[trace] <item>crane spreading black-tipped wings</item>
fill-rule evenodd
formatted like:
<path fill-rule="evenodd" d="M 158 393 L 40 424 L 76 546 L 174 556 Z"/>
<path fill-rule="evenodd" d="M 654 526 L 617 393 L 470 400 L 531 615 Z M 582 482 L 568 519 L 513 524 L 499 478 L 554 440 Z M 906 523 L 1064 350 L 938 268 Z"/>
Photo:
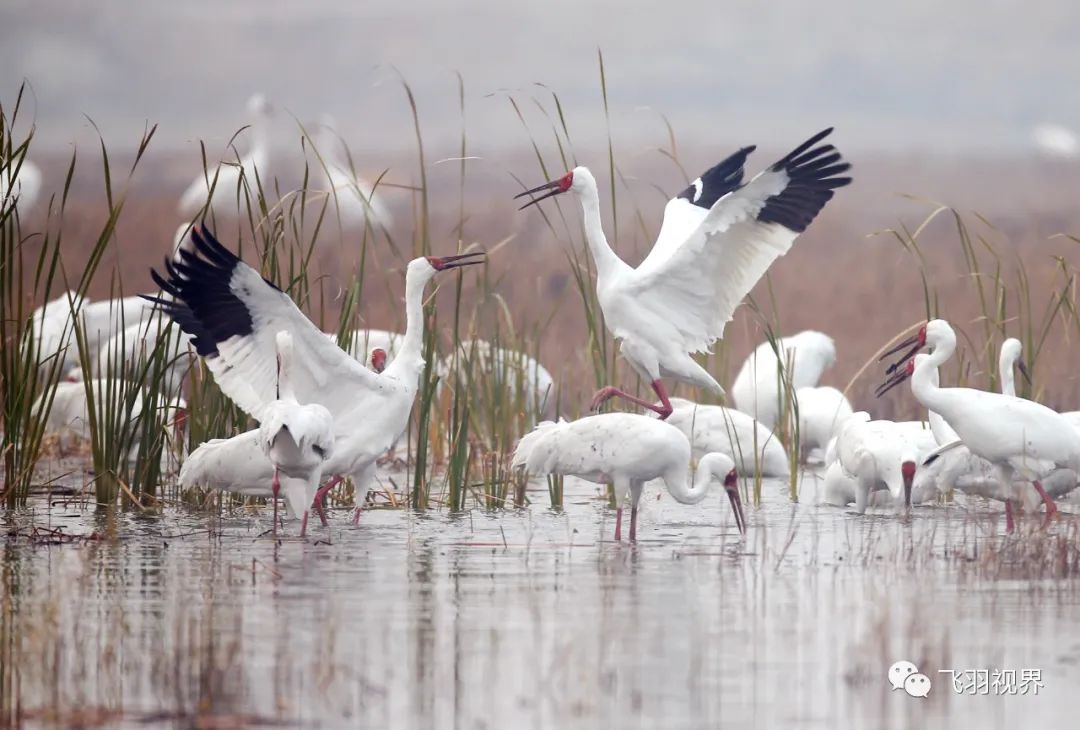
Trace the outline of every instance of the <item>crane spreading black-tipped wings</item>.
<path fill-rule="evenodd" d="M 192 228 L 192 248 L 181 248 L 174 260 L 165 260 L 166 277 L 152 270 L 152 278 L 161 288 L 164 296 L 151 298 L 186 332 L 195 338 L 195 345 L 222 391 L 257 420 L 265 406 L 276 399 L 276 333 L 285 329 L 292 334 L 295 343 L 294 390 L 301 403 L 321 403 L 336 415 L 354 402 L 359 393 L 387 388 L 380 378 L 341 350 L 298 309 L 289 297 L 217 241 L 208 231 Z"/>
<path fill-rule="evenodd" d="M 705 350 L 718 338 L 737 307 L 776 259 L 788 251 L 798 234 L 805 230 L 833 195 L 835 189 L 850 184 L 851 178 L 840 175 L 850 168 L 832 145 L 815 146 L 832 132 L 831 127 L 815 135 L 747 183 L 742 185 L 742 166 L 752 148 L 744 148 L 712 170 L 667 205 L 679 205 L 684 220 L 690 220 L 680 199 L 696 206 L 695 196 L 702 203 L 715 200 L 693 228 L 682 236 L 675 230 L 666 238 L 667 212 L 657 245 L 626 283 L 628 291 L 677 330 L 688 352 Z M 715 174 L 711 189 L 706 179 L 715 169 L 724 172 Z"/>

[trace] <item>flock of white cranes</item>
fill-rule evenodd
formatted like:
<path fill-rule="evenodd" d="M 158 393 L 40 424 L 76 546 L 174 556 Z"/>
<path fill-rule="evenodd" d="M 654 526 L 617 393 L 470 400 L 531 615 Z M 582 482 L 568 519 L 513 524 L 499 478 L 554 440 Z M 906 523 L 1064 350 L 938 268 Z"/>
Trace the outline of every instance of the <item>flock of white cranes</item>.
<path fill-rule="evenodd" d="M 597 271 L 596 292 L 609 331 L 620 343 L 622 356 L 655 393 L 656 402 L 610 384 L 594 394 L 590 411 L 617 397 L 648 413 L 610 412 L 570 421 L 542 422 L 519 440 L 512 463 L 533 475 L 560 474 L 614 484 L 618 506 L 614 538 L 622 539 L 623 506 L 630 499 L 629 540 L 636 541 L 638 507 L 646 481 L 660 478 L 678 503 L 700 503 L 714 479 L 724 485 L 739 533 L 746 529 L 737 475 L 784 476 L 793 463 L 773 428 L 795 421 L 804 452 L 796 457 L 824 461 L 825 479 L 806 499 L 857 508 L 881 504 L 907 508 L 954 488 L 1005 502 L 1010 532 L 1015 508 L 1045 505 L 1047 522 L 1055 511 L 1054 497 L 1075 488 L 1080 470 L 1080 436 L 1069 417 L 1014 395 L 1013 365 L 1020 360 L 1019 341 L 1002 346 L 1002 394 L 938 386 L 938 370 L 956 348 L 950 325 L 937 319 L 887 354 L 911 348 L 890 371 L 882 393 L 910 377 L 915 398 L 929 410 L 927 422 L 874 421 L 865 411 L 855 413 L 842 392 L 818 383 L 836 359 L 836 346 L 826 334 L 810 331 L 763 343 L 746 359 L 731 388 L 732 407 L 706 405 L 668 396 L 667 380 L 724 393 L 716 378 L 694 359 L 721 338 L 737 307 L 776 259 L 786 253 L 840 187 L 850 184 L 849 166 L 826 140 L 832 130 L 826 128 L 746 182 L 743 168 L 754 147 L 744 147 L 703 174 L 667 203 L 658 238 L 649 256 L 636 268 L 625 263 L 610 246 L 602 230 L 597 182 L 582 166 L 515 197 L 531 196 L 523 208 L 568 192 L 582 205 L 586 242 Z M 85 331 L 96 344 L 121 334 L 121 343 L 101 348 L 93 373 L 74 372 L 73 379 L 110 377 L 108 353 L 136 356 L 123 342 L 146 349 L 154 310 L 165 313 L 178 348 L 195 350 L 220 387 L 259 427 L 242 434 L 201 444 L 182 461 L 180 486 L 199 486 L 273 498 L 277 532 L 277 497 L 283 494 L 289 514 L 300 518 L 304 536 L 311 508 L 326 522 L 320 497 L 346 477 L 355 483 L 358 511 L 375 478 L 376 462 L 405 432 L 423 370 L 424 290 L 440 272 L 485 262 L 482 251 L 416 258 L 407 267 L 405 291 L 406 332 L 356 331 L 347 350 L 315 326 L 290 299 L 201 226 L 193 225 L 161 272 L 151 272 L 160 294 L 101 303 L 80 302 Z M 266 164 L 265 123 L 271 106 L 258 95 L 249 103 L 253 130 L 250 154 L 195 180 L 180 202 L 184 212 L 236 204 L 237 186 Z M 328 192 L 356 202 L 355 215 L 389 221 L 370 187 L 334 158 L 326 123 L 322 128 Z M 517 362 L 526 369 L 534 416 L 542 416 L 555 385 L 551 375 L 532 359 L 476 340 L 460 345 L 491 363 Z M 73 293 L 45 305 L 34 317 L 42 351 L 69 358 Z M 177 384 L 172 406 L 184 409 Z M 932 351 L 910 360 L 923 345 Z"/>

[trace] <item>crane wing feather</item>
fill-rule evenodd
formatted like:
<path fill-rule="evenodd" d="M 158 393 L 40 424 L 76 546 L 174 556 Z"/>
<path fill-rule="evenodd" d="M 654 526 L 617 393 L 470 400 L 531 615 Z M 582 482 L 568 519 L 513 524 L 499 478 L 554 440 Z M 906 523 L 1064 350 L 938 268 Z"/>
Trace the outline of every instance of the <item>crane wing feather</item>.
<path fill-rule="evenodd" d="M 296 343 L 293 367 L 296 397 L 302 402 L 323 404 L 335 417 L 355 404 L 357 393 L 392 387 L 338 347 L 306 317 L 288 296 L 225 248 L 208 232 L 192 228 L 193 252 L 181 248 L 179 262 L 166 262 L 167 278 L 153 271 L 154 279 L 173 300 L 156 299 L 158 303 L 184 331 L 200 340 L 197 348 L 222 391 L 257 420 L 265 406 L 276 399 L 276 332 L 287 329 Z"/>
<path fill-rule="evenodd" d="M 808 140 L 748 183 L 720 196 L 694 231 L 667 257 L 648 257 L 627 281 L 628 290 L 641 304 L 674 326 L 687 351 L 704 351 L 723 334 L 724 328 L 741 302 L 776 259 L 787 252 L 795 239 L 810 223 L 832 196 L 835 188 L 850 184 L 850 178 L 836 176 L 849 168 L 831 145 L 813 146 L 832 131 L 828 129 Z"/>

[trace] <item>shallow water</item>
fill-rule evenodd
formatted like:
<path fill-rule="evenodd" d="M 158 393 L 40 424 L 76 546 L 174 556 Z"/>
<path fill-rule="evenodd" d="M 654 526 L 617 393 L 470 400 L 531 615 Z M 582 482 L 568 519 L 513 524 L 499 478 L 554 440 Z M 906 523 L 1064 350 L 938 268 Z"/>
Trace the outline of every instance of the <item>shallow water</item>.
<path fill-rule="evenodd" d="M 637 546 L 612 543 L 613 519 L 590 485 L 567 480 L 567 507 L 561 514 L 545 508 L 547 493 L 537 484 L 531 510 L 457 515 L 373 509 L 353 528 L 342 509 L 304 542 L 289 523 L 279 544 L 260 533 L 269 528 L 268 510 L 216 519 L 172 509 L 163 516 L 110 518 L 43 501 L 7 519 L 4 555 L 3 647 L 0 651 L 0 708 L 37 726 L 219 726 L 483 728 L 512 727 L 919 727 L 1075 727 L 1080 679 L 1080 577 L 1076 517 L 1066 515 L 1046 534 L 1028 517 L 1021 536 L 1005 539 L 999 510 L 981 505 L 917 507 L 910 518 L 791 504 L 781 483 L 765 483 L 762 508 L 748 508 L 749 533 L 740 540 L 721 489 L 697 506 L 678 505 L 655 487 L 646 489 Z M 957 696 L 939 669 L 1041 669 L 1039 695 Z M 927 699 L 889 689 L 887 667 L 901 658 L 915 662 L 934 684 Z M 110 539 L 46 545 L 44 527 L 85 535 L 95 531 Z"/>

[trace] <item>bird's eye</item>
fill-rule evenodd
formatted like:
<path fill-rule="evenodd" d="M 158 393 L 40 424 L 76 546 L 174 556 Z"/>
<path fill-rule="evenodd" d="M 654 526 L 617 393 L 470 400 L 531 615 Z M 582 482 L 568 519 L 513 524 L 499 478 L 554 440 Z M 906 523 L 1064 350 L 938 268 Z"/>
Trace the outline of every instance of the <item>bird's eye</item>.
<path fill-rule="evenodd" d="M 312 448 L 316 455 L 323 457 L 325 456 L 325 449 L 318 445 L 313 445 Z"/>

